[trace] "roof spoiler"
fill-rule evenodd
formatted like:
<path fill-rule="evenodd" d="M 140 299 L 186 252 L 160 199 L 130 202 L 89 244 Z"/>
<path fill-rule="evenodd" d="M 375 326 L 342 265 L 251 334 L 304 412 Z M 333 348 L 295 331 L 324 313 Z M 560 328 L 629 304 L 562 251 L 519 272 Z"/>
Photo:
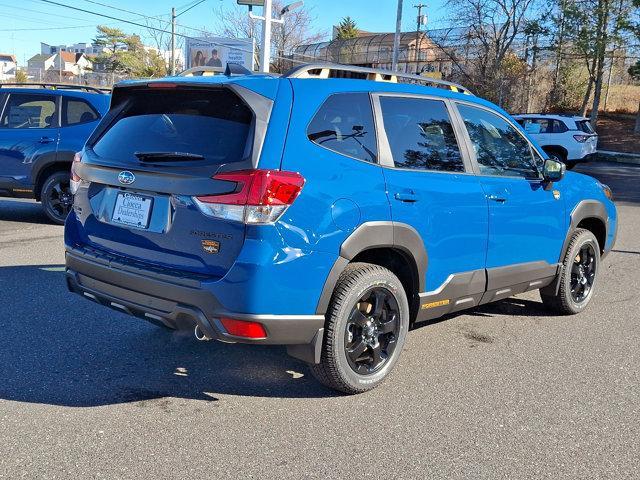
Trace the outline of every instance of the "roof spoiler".
<path fill-rule="evenodd" d="M 242 65 L 237 63 L 229 62 L 226 67 L 224 74 L 225 76 L 240 75 L 252 75 L 253 72 L 249 70 Z"/>

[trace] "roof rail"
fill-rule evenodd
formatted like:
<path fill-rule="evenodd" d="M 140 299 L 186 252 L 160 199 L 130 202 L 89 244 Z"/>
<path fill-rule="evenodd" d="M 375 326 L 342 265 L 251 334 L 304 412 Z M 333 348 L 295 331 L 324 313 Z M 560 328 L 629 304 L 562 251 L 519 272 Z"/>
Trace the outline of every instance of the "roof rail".
<path fill-rule="evenodd" d="M 405 79 L 410 81 L 405 83 L 421 83 L 447 89 L 464 94 L 473 95 L 469 89 L 460 85 L 440 79 L 433 78 L 412 74 L 381 69 L 338 64 L 328 63 L 311 63 L 298 66 L 293 68 L 282 76 L 292 78 L 333 78 L 332 73 L 343 72 L 357 75 L 353 77 L 349 77 L 345 74 L 343 78 L 357 78 L 375 81 L 383 81 L 387 82 L 398 83 L 398 79 Z"/>
<path fill-rule="evenodd" d="M 55 83 L 23 83 L 15 82 L 13 83 L 1 83 L 0 88 L 7 87 L 14 87 L 33 88 L 37 87 L 45 89 L 60 90 L 82 90 L 84 91 L 102 94 L 108 93 L 112 90 L 109 88 L 101 88 L 83 85 Z"/>

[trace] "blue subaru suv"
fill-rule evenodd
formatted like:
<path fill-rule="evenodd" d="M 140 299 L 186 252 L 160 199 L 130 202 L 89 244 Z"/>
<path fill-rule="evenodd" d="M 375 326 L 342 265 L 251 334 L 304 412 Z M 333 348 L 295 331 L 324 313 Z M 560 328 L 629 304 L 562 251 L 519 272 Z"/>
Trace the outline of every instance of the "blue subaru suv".
<path fill-rule="evenodd" d="M 112 106 L 72 166 L 74 203 L 65 228 L 66 274 L 69 290 L 101 304 L 169 328 L 192 328 L 199 340 L 286 345 L 289 354 L 310 364 L 314 375 L 327 386 L 350 394 L 377 387 L 398 361 L 410 325 L 531 290 L 540 290 L 543 303 L 560 314 L 576 314 L 590 304 L 602 259 L 612 247 L 616 233 L 616 211 L 608 187 L 587 176 L 565 172 L 564 164 L 548 158 L 505 111 L 448 82 L 370 69 L 323 64 L 301 66 L 280 77 L 258 74 L 171 78 L 120 83 L 113 89 Z"/>
<path fill-rule="evenodd" d="M 0 88 L 0 196 L 24 198 L 33 198 L 42 202 L 46 216 L 55 223 L 62 224 L 70 210 L 73 198 L 69 190 L 70 185 L 69 172 L 75 153 L 81 149 L 89 136 L 109 107 L 110 96 L 103 91 L 93 87 L 59 84 L 2 84 Z"/>

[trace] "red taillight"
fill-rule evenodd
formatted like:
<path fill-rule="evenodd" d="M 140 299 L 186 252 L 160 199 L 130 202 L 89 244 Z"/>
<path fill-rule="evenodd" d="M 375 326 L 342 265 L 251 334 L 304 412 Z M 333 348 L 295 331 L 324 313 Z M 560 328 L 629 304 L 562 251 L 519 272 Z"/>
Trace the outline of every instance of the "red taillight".
<path fill-rule="evenodd" d="M 580 143 L 583 143 L 591 137 L 588 135 L 573 135 L 574 139 Z"/>
<path fill-rule="evenodd" d="M 262 324 L 255 322 L 238 320 L 229 318 L 224 318 L 224 317 L 219 320 L 229 334 L 240 337 L 258 339 L 266 338 L 267 335 Z"/>
<path fill-rule="evenodd" d="M 302 190 L 305 180 L 299 173 L 276 170 L 244 170 L 233 172 L 227 172 L 215 175 L 214 179 L 236 183 L 235 190 L 226 194 L 202 196 L 195 198 L 196 203 L 202 212 L 210 216 L 251 223 L 270 223 L 276 221 L 294 201 Z"/>

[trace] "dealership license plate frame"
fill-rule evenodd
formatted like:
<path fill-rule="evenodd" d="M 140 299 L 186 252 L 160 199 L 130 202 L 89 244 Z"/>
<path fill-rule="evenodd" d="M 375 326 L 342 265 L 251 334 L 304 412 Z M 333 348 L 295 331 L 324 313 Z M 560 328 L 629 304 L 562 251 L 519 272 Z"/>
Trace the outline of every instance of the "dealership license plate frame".
<path fill-rule="evenodd" d="M 149 226 L 154 202 L 154 198 L 151 196 L 130 192 L 118 192 L 115 201 L 111 217 L 111 222 L 119 225 L 147 230 Z M 144 207 L 139 210 L 143 212 L 144 222 L 135 222 L 135 220 L 123 220 L 121 216 L 116 219 L 116 213 L 119 206 L 121 206 L 127 196 L 140 198 L 143 201 Z"/>

